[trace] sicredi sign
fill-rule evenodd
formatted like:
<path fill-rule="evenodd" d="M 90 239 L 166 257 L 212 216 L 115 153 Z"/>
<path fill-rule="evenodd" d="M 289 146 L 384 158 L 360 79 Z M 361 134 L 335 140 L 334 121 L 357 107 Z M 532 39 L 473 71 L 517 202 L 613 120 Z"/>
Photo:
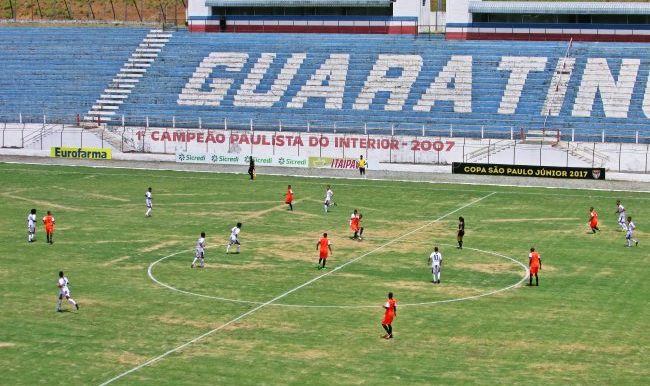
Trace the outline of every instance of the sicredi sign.
<path fill-rule="evenodd" d="M 180 151 L 176 153 L 176 162 L 183 163 L 197 163 L 218 164 L 241 165 L 248 165 L 250 161 L 250 156 L 238 154 L 214 154 L 194 152 L 188 152 Z M 268 156 L 254 156 L 255 164 L 259 166 L 270 166 L 297 167 L 308 168 L 308 159 L 304 157 L 283 156 L 273 155 Z"/>

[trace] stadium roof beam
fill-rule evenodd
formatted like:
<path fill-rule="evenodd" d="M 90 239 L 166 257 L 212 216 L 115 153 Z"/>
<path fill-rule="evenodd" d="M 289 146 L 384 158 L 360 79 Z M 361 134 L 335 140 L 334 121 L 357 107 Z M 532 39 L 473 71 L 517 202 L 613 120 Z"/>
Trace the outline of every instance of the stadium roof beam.
<path fill-rule="evenodd" d="M 610 2 L 522 2 L 500 1 L 469 1 L 469 13 L 496 14 L 573 14 L 628 15 L 650 15 L 650 3 Z"/>
<path fill-rule="evenodd" d="M 389 7 L 392 2 L 391 0 L 206 0 L 205 6 L 230 7 Z"/>

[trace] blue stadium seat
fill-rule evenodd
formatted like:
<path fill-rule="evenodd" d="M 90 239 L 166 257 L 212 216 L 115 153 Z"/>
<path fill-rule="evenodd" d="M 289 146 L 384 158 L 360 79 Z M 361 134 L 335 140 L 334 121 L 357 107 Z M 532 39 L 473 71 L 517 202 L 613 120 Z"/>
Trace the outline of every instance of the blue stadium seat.
<path fill-rule="evenodd" d="M 177 127 L 197 127 L 199 119 L 204 128 L 222 128 L 225 121 L 230 129 L 249 129 L 252 119 L 256 129 L 306 131 L 340 131 L 407 134 L 449 135 L 508 137 L 510 133 L 547 127 L 561 129 L 565 138 L 574 130 L 576 140 L 598 138 L 604 128 L 608 140 L 631 141 L 638 130 L 643 138 L 648 137 L 647 118 L 643 110 L 644 95 L 650 69 L 650 54 L 643 43 L 574 43 L 568 56 L 575 59 L 575 66 L 566 87 L 564 102 L 559 105 L 559 115 L 546 117 L 542 112 L 556 70 L 556 65 L 566 52 L 567 42 L 452 41 L 424 36 L 281 34 L 200 34 L 176 31 L 146 65 L 146 70 L 139 71 L 131 59 L 139 46 L 147 57 L 147 28 L 0 28 L 0 120 L 16 122 L 19 113 L 27 120 L 41 121 L 44 114 L 52 122 L 58 120 L 70 122 L 94 109 L 111 124 L 120 124 L 122 115 L 132 125 L 169 126 L 174 118 Z M 618 80 L 623 58 L 639 59 L 640 63 L 625 119 L 606 115 L 601 93 L 596 92 L 590 117 L 572 115 L 589 58 L 605 58 L 614 80 Z M 471 56 L 471 105 L 460 111 L 449 101 L 436 101 L 432 107 L 423 106 L 423 96 L 452 56 Z M 512 113 L 499 113 L 505 91 L 512 71 L 498 69 L 502 59 L 510 56 L 547 58 L 540 69 L 529 72 L 518 100 L 509 93 Z M 248 54 L 242 67 L 228 72 L 222 65 L 210 70 L 205 82 L 193 89 L 187 86 L 200 63 L 212 53 Z M 413 77 L 410 87 L 394 95 L 367 85 L 369 79 L 380 79 L 382 68 L 376 66 L 378 56 L 413 55 L 413 60 L 397 59 L 398 66 L 386 69 L 382 78 Z M 335 93 L 322 89 L 321 84 L 310 79 L 328 59 L 332 61 L 334 75 L 321 83 L 327 86 L 340 86 L 344 91 L 340 100 L 330 99 Z M 218 105 L 195 103 L 211 88 L 210 83 L 225 91 Z M 130 84 L 126 96 L 109 106 L 105 100 L 116 97 L 110 89 L 117 87 L 116 77 Z M 459 77 L 445 87 L 461 87 L 469 81 Z M 341 71 L 347 61 L 332 54 L 349 54 L 347 72 Z M 614 100 L 613 110 L 625 109 L 625 101 Z M 245 81 L 250 73 L 256 73 L 260 82 Z M 191 104 L 179 104 L 179 95 L 186 95 Z M 310 90 L 312 97 L 301 96 L 305 89 Z M 335 80 L 334 76 L 345 76 L 344 82 Z M 224 84 L 223 78 L 232 78 L 232 83 Z M 246 88 L 254 94 L 241 93 Z"/>

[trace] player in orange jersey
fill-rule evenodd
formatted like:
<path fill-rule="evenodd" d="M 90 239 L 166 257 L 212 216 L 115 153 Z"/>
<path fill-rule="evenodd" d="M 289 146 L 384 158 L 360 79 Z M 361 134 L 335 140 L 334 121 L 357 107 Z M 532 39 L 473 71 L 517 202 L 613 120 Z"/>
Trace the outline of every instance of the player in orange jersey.
<path fill-rule="evenodd" d="M 46 235 L 46 242 L 50 244 L 53 244 L 53 234 L 54 230 L 55 220 L 50 211 L 47 211 L 47 215 L 43 217 L 42 221 L 45 227 Z"/>
<path fill-rule="evenodd" d="M 352 232 L 353 232 L 353 236 L 350 238 L 354 240 L 358 239 L 359 225 L 359 214 L 357 210 L 358 209 L 354 209 L 349 221 L 349 225 Z"/>
<path fill-rule="evenodd" d="M 326 261 L 330 253 L 332 253 L 331 242 L 327 237 L 327 233 L 323 233 L 323 236 L 319 240 L 316 245 L 316 249 L 319 250 L 319 254 L 318 269 L 326 269 L 325 264 L 326 266 Z"/>
<path fill-rule="evenodd" d="M 382 322 L 382 326 L 387 333 L 381 337 L 389 339 L 393 338 L 392 329 L 392 322 L 396 314 L 396 310 L 397 304 L 396 299 L 393 298 L 393 292 L 388 292 L 388 298 L 386 302 L 383 306 L 385 310 L 385 314 Z"/>
<path fill-rule="evenodd" d="M 285 199 L 285 203 L 288 204 L 291 211 L 293 210 L 293 205 L 292 205 L 294 198 L 294 194 L 291 185 L 288 185 L 287 191 Z"/>
<path fill-rule="evenodd" d="M 588 222 L 593 233 L 595 233 L 600 230 L 598 226 L 598 217 L 597 213 L 593 207 L 590 207 L 589 212 L 590 210 L 590 217 Z"/>
<path fill-rule="evenodd" d="M 532 278 L 534 274 L 537 286 L 539 286 L 538 272 L 542 267 L 541 257 L 539 253 L 535 249 L 531 247 L 529 255 L 529 271 L 530 269 L 529 278 L 529 286 L 532 286 Z"/>

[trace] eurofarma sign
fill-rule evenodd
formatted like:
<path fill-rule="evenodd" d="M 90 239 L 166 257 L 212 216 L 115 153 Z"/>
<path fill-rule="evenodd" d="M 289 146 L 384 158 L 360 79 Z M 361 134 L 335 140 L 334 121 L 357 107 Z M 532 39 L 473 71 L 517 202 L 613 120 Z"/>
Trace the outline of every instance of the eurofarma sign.
<path fill-rule="evenodd" d="M 541 166 L 521 165 L 487 164 L 454 162 L 452 168 L 452 173 L 457 174 L 491 175 L 506 176 L 529 177 L 563 178 L 566 179 L 586 179 L 605 180 L 605 168 L 588 168 L 566 167 Z"/>
<path fill-rule="evenodd" d="M 112 153 L 111 149 L 97 148 L 88 148 L 56 147 L 51 147 L 51 157 L 58 158 L 86 159 L 97 160 L 110 160 L 112 157 Z"/>

